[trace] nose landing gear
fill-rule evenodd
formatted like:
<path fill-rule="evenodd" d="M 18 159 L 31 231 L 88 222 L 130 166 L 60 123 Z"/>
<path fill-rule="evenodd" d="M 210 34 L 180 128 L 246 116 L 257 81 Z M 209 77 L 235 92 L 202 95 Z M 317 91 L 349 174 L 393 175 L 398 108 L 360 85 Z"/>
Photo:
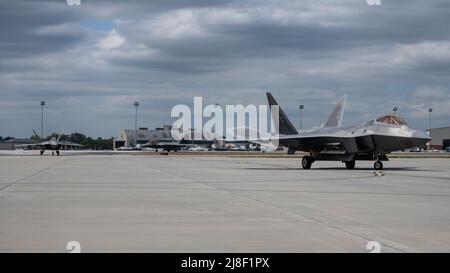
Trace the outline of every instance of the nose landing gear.
<path fill-rule="evenodd" d="M 381 170 L 383 169 L 383 165 L 382 161 L 378 160 L 374 163 L 374 169 L 377 170 Z"/>

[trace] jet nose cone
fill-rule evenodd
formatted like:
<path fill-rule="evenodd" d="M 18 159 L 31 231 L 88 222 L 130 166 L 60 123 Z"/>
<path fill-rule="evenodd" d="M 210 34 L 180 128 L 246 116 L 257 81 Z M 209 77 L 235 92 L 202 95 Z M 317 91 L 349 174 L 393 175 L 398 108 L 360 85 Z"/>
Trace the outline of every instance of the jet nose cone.
<path fill-rule="evenodd" d="M 425 132 L 419 131 L 415 131 L 413 134 L 413 140 L 416 144 L 417 146 L 424 145 L 430 141 L 431 141 L 431 137 Z"/>
<path fill-rule="evenodd" d="M 432 139 L 431 138 L 428 134 L 428 133 L 420 131 L 416 131 L 413 133 L 413 137 L 416 138 L 420 138 L 428 140 L 428 141 Z"/>

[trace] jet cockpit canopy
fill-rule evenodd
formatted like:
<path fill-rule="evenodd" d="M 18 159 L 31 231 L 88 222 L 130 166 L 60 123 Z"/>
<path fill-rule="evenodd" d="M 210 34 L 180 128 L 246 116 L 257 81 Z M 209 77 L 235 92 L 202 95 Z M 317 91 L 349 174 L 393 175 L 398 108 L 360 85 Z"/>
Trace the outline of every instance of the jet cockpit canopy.
<path fill-rule="evenodd" d="M 406 121 L 402 118 L 396 115 L 392 114 L 387 114 L 382 116 L 381 116 L 376 119 L 377 122 L 386 124 L 397 125 L 401 126 L 402 125 L 407 125 Z"/>

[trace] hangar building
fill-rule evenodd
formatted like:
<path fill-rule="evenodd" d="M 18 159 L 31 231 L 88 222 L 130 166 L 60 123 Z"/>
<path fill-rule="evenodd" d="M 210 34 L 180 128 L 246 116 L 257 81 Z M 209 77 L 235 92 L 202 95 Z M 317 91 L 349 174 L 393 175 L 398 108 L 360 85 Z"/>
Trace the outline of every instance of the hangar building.
<path fill-rule="evenodd" d="M 150 140 L 169 141 L 167 142 L 173 141 L 171 134 L 171 126 L 167 125 L 166 126 L 152 130 L 143 127 L 138 129 L 137 136 L 137 143 L 135 140 L 135 129 L 122 129 L 118 138 L 114 140 L 114 149 L 124 147 L 128 148 L 134 146 L 135 143 L 140 145 L 148 143 Z"/>
<path fill-rule="evenodd" d="M 432 139 L 430 143 L 431 147 L 440 150 L 447 149 L 445 148 L 450 147 L 450 127 L 443 127 L 439 128 L 434 128 L 427 131 L 429 132 Z"/>

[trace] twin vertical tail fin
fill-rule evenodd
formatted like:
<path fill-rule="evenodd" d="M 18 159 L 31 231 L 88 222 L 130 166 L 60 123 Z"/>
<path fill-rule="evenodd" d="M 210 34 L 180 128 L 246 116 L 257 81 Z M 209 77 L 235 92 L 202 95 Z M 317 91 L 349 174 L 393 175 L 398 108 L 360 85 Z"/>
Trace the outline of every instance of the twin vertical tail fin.
<path fill-rule="evenodd" d="M 41 139 L 41 136 L 39 134 L 38 135 L 34 129 L 33 130 L 33 135 L 39 139 Z"/>
<path fill-rule="evenodd" d="M 270 107 L 273 120 L 275 127 L 275 129 L 280 133 L 278 134 L 289 135 L 295 135 L 299 133 L 297 131 L 277 102 L 270 92 L 266 92 L 267 97 L 269 106 Z M 275 113 L 273 108 L 274 106 L 279 109 L 278 110 L 278 115 Z"/>
<path fill-rule="evenodd" d="M 272 116 L 275 125 L 275 129 L 281 134 L 286 135 L 294 135 L 299 134 L 295 128 L 270 92 L 266 93 Z M 321 127 L 324 128 L 341 127 L 343 118 L 344 110 L 346 105 L 347 97 L 345 94 L 337 103 L 335 107 L 329 116 L 325 123 L 323 123 Z M 273 110 L 275 106 L 278 110 L 278 114 Z"/>
<path fill-rule="evenodd" d="M 60 134 L 59 135 L 57 139 L 57 142 L 59 142 L 63 134 L 64 130 L 62 129 Z"/>
<path fill-rule="evenodd" d="M 346 103 L 347 97 L 345 94 L 337 103 L 335 107 L 331 113 L 330 114 L 326 122 L 322 124 L 321 128 L 340 127 L 341 127 L 344 111 Z"/>

